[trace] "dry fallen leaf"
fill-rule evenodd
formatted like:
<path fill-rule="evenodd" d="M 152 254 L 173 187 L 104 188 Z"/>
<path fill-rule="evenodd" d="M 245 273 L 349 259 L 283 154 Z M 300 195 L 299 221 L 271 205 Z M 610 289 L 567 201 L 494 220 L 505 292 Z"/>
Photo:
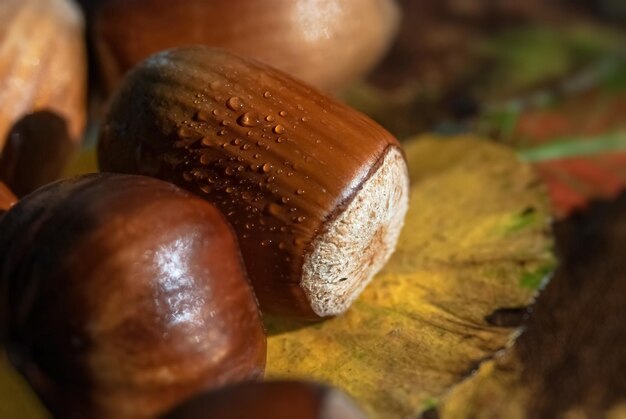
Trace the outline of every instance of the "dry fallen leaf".
<path fill-rule="evenodd" d="M 515 333 L 516 322 L 515 309 L 526 306 L 553 265 L 552 242 L 549 232 L 549 209 L 542 185 L 529 165 L 521 162 L 513 151 L 493 143 L 471 138 L 444 140 L 430 137 L 408 142 L 406 148 L 412 182 L 411 205 L 397 251 L 390 262 L 345 316 L 291 331 L 286 331 L 299 326 L 269 319 L 268 377 L 303 377 L 332 383 L 350 392 L 373 417 L 405 417 L 430 408 L 445 391 L 461 380 L 479 363 L 505 345 Z M 44 412 L 6 364 L 0 363 L 0 416 L 37 419 L 46 417 Z M 78 172 L 92 171 L 88 152 L 72 170 Z"/>
<path fill-rule="evenodd" d="M 439 418 L 465 418 L 626 418 L 626 359 L 623 354 L 626 343 L 626 329 L 623 324 L 626 313 L 623 297 L 626 286 L 626 261 L 623 256 L 623 244 L 626 239 L 626 194 L 622 194 L 616 201 L 608 203 L 595 203 L 589 212 L 579 214 L 557 224 L 557 245 L 562 262 L 551 281 L 537 300 L 525 330 L 512 347 L 489 362 L 482 364 L 476 373 L 451 391 L 437 408 Z"/>
<path fill-rule="evenodd" d="M 15 418 L 26 419 L 47 419 L 51 416 L 45 410 L 39 401 L 20 376 L 13 369 L 3 354 L 0 354 L 0 418 L 4 418 L 11 419 Z"/>
<path fill-rule="evenodd" d="M 386 268 L 378 276 L 345 316 L 293 330 L 297 326 L 276 320 L 269 320 L 269 329 L 274 335 L 269 338 L 267 376 L 271 378 L 286 377 L 302 377 L 328 382 L 344 389 L 354 396 L 373 417 L 405 417 L 430 408 L 444 392 L 467 375 L 477 363 L 491 356 L 511 339 L 516 329 L 496 326 L 513 325 L 503 314 L 516 311 L 501 309 L 524 307 L 532 299 L 540 283 L 553 267 L 552 244 L 549 234 L 549 210 L 543 188 L 530 166 L 519 161 L 514 152 L 504 147 L 472 138 L 447 139 L 423 138 L 405 144 L 413 185 L 409 212 L 397 251 Z"/>

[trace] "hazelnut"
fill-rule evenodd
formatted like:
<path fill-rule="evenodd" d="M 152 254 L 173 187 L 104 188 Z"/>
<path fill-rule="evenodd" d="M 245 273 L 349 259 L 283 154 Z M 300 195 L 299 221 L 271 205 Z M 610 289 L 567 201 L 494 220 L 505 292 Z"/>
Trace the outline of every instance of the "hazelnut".
<path fill-rule="evenodd" d="M 336 315 L 346 310 L 394 250 L 408 204 L 409 181 L 403 153 L 396 139 L 367 117 L 327 97 L 284 74 L 257 62 L 247 60 L 227 52 L 200 47 L 171 50 L 154 55 L 131 73 L 114 99 L 100 138 L 98 156 L 101 170 L 151 175 L 171 181 L 198 194 L 216 205 L 226 216 L 237 233 L 248 272 L 263 311 L 312 318 Z"/>
<path fill-rule="evenodd" d="M 232 382 L 260 377 L 264 369 L 266 342 L 255 298 L 247 281 L 234 234 L 218 210 L 206 202 L 174 186 L 155 179 L 136 176 L 96 174 L 50 184 L 25 197 L 3 216 L 0 222 L 0 335 L 7 347 L 11 361 L 23 374 L 55 416 L 62 418 L 152 418 L 197 393 Z"/>
<path fill-rule="evenodd" d="M 331 90 L 339 89 L 363 75 L 382 57 L 396 32 L 399 14 L 397 6 L 393 0 L 194 0 L 181 1 L 161 0 L 103 0 L 95 17 L 93 36 L 101 70 L 109 89 L 116 86 L 126 71 L 152 54 L 168 48 L 196 45 L 224 48 L 271 65 L 322 89 Z"/>
<path fill-rule="evenodd" d="M 364 413 L 345 395 L 339 390 L 319 384 L 309 382 L 287 381 L 277 381 L 273 382 L 253 382 L 241 383 L 214 391 L 197 397 L 185 403 L 161 419 L 255 419 L 261 418 L 282 419 L 366 419 Z"/>
<path fill-rule="evenodd" d="M 0 33 L 0 81 L 0 151 L 15 122 L 27 114 L 41 110 L 47 110 L 55 113 L 65 121 L 72 140 L 79 143 L 85 123 L 86 103 L 86 74 L 87 70 L 83 32 L 83 18 L 79 9 L 71 0 L 3 0 L 0 9 L 0 18 L 3 23 L 3 28 Z"/>

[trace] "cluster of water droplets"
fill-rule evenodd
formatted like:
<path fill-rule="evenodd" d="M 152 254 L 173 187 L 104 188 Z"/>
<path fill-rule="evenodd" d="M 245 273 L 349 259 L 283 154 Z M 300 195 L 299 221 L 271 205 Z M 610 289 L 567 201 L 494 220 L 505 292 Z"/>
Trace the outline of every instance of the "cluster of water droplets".
<path fill-rule="evenodd" d="M 303 187 L 290 191 L 282 191 L 275 186 L 277 177 L 292 177 L 297 171 L 297 163 L 286 160 L 279 164 L 264 160 L 274 143 L 281 144 L 289 142 L 287 125 L 281 122 L 289 114 L 283 109 L 275 114 L 261 115 L 247 106 L 246 101 L 239 96 L 232 95 L 227 98 L 215 96 L 214 101 L 225 104 L 210 110 L 206 109 L 207 98 L 205 94 L 199 93 L 193 103 L 199 107 L 191 121 L 184 121 L 177 133 L 176 148 L 183 149 L 184 159 L 181 176 L 185 182 L 192 183 L 203 192 L 218 198 L 215 202 L 231 220 L 237 229 L 242 230 L 244 239 L 253 238 L 259 231 L 265 237 L 270 233 L 276 233 L 277 239 L 265 238 L 258 244 L 264 247 L 272 246 L 281 251 L 288 251 L 305 244 L 297 238 L 298 226 L 308 220 L 297 207 L 292 205 L 292 198 L 302 196 L 307 192 Z M 271 91 L 264 91 L 263 99 L 273 99 Z M 311 156 L 302 156 L 302 162 L 311 163 Z M 220 87 L 216 81 L 209 86 L 214 90 Z M 213 134 L 201 135 L 208 129 L 215 130 Z M 308 117 L 302 116 L 299 121 L 303 123 L 308 122 Z M 299 104 L 297 110 L 305 111 Z"/>

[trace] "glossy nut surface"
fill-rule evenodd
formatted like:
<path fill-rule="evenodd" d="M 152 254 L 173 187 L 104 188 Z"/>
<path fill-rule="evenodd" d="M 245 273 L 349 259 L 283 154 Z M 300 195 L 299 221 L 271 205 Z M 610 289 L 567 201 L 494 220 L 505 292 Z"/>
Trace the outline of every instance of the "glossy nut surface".
<path fill-rule="evenodd" d="M 173 182 L 196 193 L 216 205 L 226 216 L 237 233 L 248 272 L 263 310 L 280 314 L 316 318 L 340 314 L 346 310 L 394 250 L 408 203 L 408 178 L 405 160 L 397 140 L 370 119 L 273 69 L 220 50 L 198 47 L 171 50 L 153 56 L 131 73 L 114 100 L 102 131 L 98 149 L 100 170 L 150 175 Z"/>
<path fill-rule="evenodd" d="M 395 2 L 390 0 L 203 0 L 172 1 L 168 0 L 103 0 L 96 16 L 93 33 L 101 69 L 110 90 L 116 86 L 126 71 L 153 53 L 169 48 L 199 45 L 224 48 L 271 65 L 324 90 L 340 89 L 361 76 L 375 64 L 386 50 L 397 28 L 399 13 Z"/>
<path fill-rule="evenodd" d="M 55 415 L 64 418 L 149 418 L 161 413 L 196 393 L 232 382 L 261 377 L 265 362 L 265 338 L 254 296 L 244 273 L 235 237 L 221 215 L 213 206 L 170 184 L 154 179 L 137 176 L 98 174 L 55 183 L 41 189 L 23 199 L 2 218 L 0 224 L 0 333 L 9 350 L 11 359 Z"/>
<path fill-rule="evenodd" d="M 353 401 L 337 389 L 315 383 L 294 381 L 276 381 L 272 382 L 243 383 L 217 390 L 197 397 L 185 403 L 162 418 L 163 419 L 253 419 L 263 418 L 282 419 L 366 419 L 364 413 L 355 405 Z"/>

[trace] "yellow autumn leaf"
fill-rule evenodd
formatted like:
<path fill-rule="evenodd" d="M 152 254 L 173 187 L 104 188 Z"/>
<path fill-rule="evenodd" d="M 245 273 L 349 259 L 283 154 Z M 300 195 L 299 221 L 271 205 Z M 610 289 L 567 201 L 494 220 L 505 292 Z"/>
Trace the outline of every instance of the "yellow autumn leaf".
<path fill-rule="evenodd" d="M 64 171 L 64 177 L 71 177 L 89 173 L 97 172 L 97 160 L 95 146 L 84 147 L 67 166 Z"/>
<path fill-rule="evenodd" d="M 538 285 L 554 264 L 549 226 L 550 219 L 546 196 L 541 183 L 529 166 L 519 161 L 514 152 L 502 146 L 472 138 L 445 140 L 430 137 L 413 140 L 405 146 L 412 182 L 410 208 L 396 253 L 346 315 L 321 323 L 301 328 L 278 320 L 269 320 L 270 333 L 267 368 L 267 378 L 299 377 L 327 382 L 342 388 L 355 397 L 372 417 L 390 418 L 411 417 L 431 407 L 450 388 L 472 370 L 475 365 L 501 348 L 512 338 L 515 329 L 491 326 L 485 318 L 497 309 L 526 306 L 535 294 Z"/>
<path fill-rule="evenodd" d="M 484 319 L 498 308 L 525 306 L 533 296 L 540 281 L 553 266 L 552 243 L 549 233 L 549 210 L 542 186 L 529 166 L 519 161 L 513 152 L 499 145 L 471 138 L 449 140 L 422 138 L 405 144 L 413 187 L 410 208 L 397 250 L 387 267 L 378 275 L 346 315 L 324 322 L 303 327 L 285 321 L 269 320 L 267 378 L 300 377 L 333 383 L 352 394 L 372 417 L 401 417 L 412 416 L 432 406 L 445 391 L 458 382 L 478 363 L 506 344 L 516 330 L 491 325 Z M 6 363 L 0 362 L 0 418 L 42 419 L 48 416 L 25 385 Z M 92 153 L 86 152 L 67 174 L 94 171 Z"/>
<path fill-rule="evenodd" d="M 506 350 L 500 352 L 491 360 L 482 364 L 478 370 L 448 392 L 430 414 L 443 419 L 540 418 L 581 419 L 609 418 L 613 419 L 626 418 L 626 389 L 624 351 L 626 340 L 624 292 L 626 285 L 624 258 L 624 244 L 626 240 L 626 194 L 621 194 L 617 199 L 595 203 L 585 210 L 559 222 L 556 237 L 560 258 L 560 263 L 551 280 L 534 302 L 521 334 Z"/>
<path fill-rule="evenodd" d="M 43 407 L 39 401 L 23 380 L 11 366 L 3 354 L 0 354 L 0 418 L 13 419 L 48 419 L 50 416 Z"/>

